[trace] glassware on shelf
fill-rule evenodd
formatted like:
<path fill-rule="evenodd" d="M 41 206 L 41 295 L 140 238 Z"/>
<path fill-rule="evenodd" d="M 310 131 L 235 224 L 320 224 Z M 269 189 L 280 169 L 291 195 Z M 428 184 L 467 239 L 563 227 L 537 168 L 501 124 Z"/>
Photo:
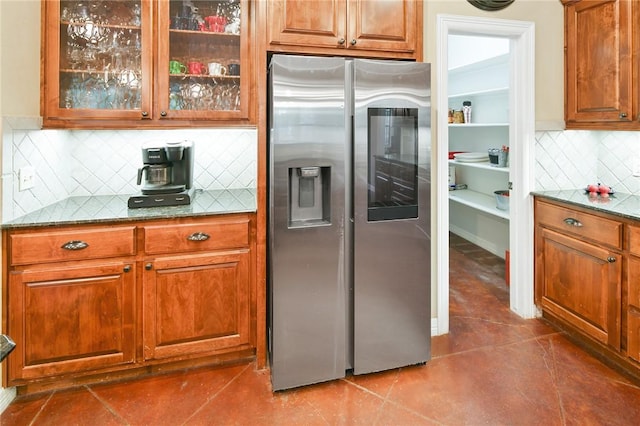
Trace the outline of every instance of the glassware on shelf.
<path fill-rule="evenodd" d="M 141 1 L 92 1 L 62 0 L 60 12 L 60 40 L 67 47 L 61 51 L 59 84 L 60 96 L 59 107 L 66 109 L 141 109 L 141 85 L 142 81 L 141 56 Z"/>

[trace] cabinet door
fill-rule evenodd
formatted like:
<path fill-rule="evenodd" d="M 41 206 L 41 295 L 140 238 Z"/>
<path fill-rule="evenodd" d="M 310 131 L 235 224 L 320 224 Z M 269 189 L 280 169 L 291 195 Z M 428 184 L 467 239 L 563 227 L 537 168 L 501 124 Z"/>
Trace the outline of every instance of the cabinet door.
<path fill-rule="evenodd" d="M 622 274 L 621 255 L 602 248 L 547 229 L 539 229 L 537 239 L 536 285 L 543 311 L 575 327 L 582 332 L 600 342 L 616 349 L 620 349 L 620 307 Z"/>
<path fill-rule="evenodd" d="M 158 82 L 156 95 L 159 109 L 159 119 L 221 120 L 249 119 L 250 81 L 252 74 L 251 45 L 249 41 L 249 0 L 233 0 L 193 1 L 187 4 L 183 0 L 160 1 L 158 8 Z"/>
<path fill-rule="evenodd" d="M 640 258 L 630 256 L 628 260 L 627 275 L 627 299 L 628 303 L 627 310 L 627 353 L 630 358 L 640 361 Z M 630 241 L 630 251 L 637 253 L 640 248 L 638 245 L 639 228 L 631 226 L 628 228 L 631 232 Z"/>
<path fill-rule="evenodd" d="M 314 46 L 319 47 L 346 48 L 347 0 L 328 0 L 324 1 L 296 0 L 273 0 L 268 3 L 268 19 L 267 24 L 269 41 L 273 45 L 283 44 L 297 46 Z"/>
<path fill-rule="evenodd" d="M 194 355 L 203 355 L 219 353 L 231 350 L 248 348 L 250 341 L 250 301 L 249 250 L 235 250 L 223 252 L 160 258 L 146 262 L 143 283 L 143 310 L 144 314 L 143 335 L 145 359 L 187 358 Z"/>
<path fill-rule="evenodd" d="M 629 357 L 639 362 L 640 362 L 640 310 L 633 309 L 629 311 L 628 315 L 627 336 L 627 352 Z"/>
<path fill-rule="evenodd" d="M 138 120 L 151 117 L 152 53 L 151 2 L 146 0 L 113 0 L 80 2 L 70 0 L 44 1 L 43 56 L 44 61 L 42 110 L 45 126 L 56 120 L 73 118 L 87 120 L 121 119 Z"/>
<path fill-rule="evenodd" d="M 268 19 L 266 23 L 268 30 L 268 38 L 272 48 L 281 51 L 291 50 L 304 53 L 329 53 L 325 48 L 343 50 L 341 54 L 369 56 L 415 58 L 419 45 L 422 18 L 418 6 L 419 2 L 415 0 L 275 0 L 268 3 Z"/>
<path fill-rule="evenodd" d="M 418 12 L 415 0 L 382 0 L 378 1 L 362 0 L 349 0 L 348 5 L 348 32 L 347 43 L 350 48 L 402 52 L 414 52 L 416 48 L 417 32 L 423 30 L 418 25 Z"/>
<path fill-rule="evenodd" d="M 21 380 L 25 380 L 100 369 L 134 362 L 134 281 L 135 273 L 133 263 L 115 261 L 106 263 L 77 263 L 81 266 L 66 266 L 36 270 L 10 272 L 8 294 L 9 305 L 8 333 L 16 341 L 16 350 L 8 357 L 9 385 L 19 384 Z"/>
<path fill-rule="evenodd" d="M 632 56 L 632 29 L 638 25 L 638 8 L 634 1 L 622 0 L 573 1 L 565 7 L 565 78 L 566 92 L 565 113 L 568 128 L 573 123 L 614 123 L 630 125 L 636 120 L 638 101 L 637 87 L 635 94 L 632 82 L 634 67 Z M 632 106 L 635 98 L 635 108 Z M 637 58 L 635 66 L 637 72 Z"/>

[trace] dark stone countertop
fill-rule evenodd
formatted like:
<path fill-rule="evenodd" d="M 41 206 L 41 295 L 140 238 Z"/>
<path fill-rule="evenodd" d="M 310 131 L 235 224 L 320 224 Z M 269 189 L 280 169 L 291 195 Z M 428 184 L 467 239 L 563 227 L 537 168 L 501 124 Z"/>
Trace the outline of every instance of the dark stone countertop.
<path fill-rule="evenodd" d="M 255 212 L 257 208 L 257 197 L 255 189 L 230 189 L 206 191 L 197 190 L 194 199 L 190 205 L 180 206 L 129 209 L 127 205 L 129 195 L 115 195 L 71 197 L 15 219 L 2 224 L 2 229 L 12 229 L 39 226 L 68 225 L 91 223 L 112 222 L 121 222 L 152 219 L 184 217 L 207 216 L 221 214 Z"/>
<path fill-rule="evenodd" d="M 531 193 L 536 197 L 559 201 L 600 212 L 612 214 L 634 220 L 640 220 L 640 196 L 631 194 L 617 193 L 613 194 L 606 198 L 600 196 L 592 197 L 584 190 L 557 190 L 555 191 L 535 191 Z"/>

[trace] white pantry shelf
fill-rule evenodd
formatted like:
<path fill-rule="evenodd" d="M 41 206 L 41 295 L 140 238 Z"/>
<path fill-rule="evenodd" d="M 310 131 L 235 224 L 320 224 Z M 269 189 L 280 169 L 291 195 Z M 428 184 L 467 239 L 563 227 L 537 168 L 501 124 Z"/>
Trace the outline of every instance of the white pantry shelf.
<path fill-rule="evenodd" d="M 454 128 L 458 128 L 483 127 L 508 127 L 510 123 L 451 123 L 450 122 L 449 127 Z"/>
<path fill-rule="evenodd" d="M 497 87 L 499 88 L 494 88 L 483 90 L 470 91 L 462 93 L 456 93 L 447 95 L 449 99 L 456 98 L 463 98 L 479 96 L 483 96 L 503 94 L 507 94 L 510 88 L 507 87 Z"/>
<path fill-rule="evenodd" d="M 498 172 L 509 173 L 509 167 L 497 167 L 492 165 L 488 162 L 467 162 L 459 161 L 455 160 L 449 160 L 449 164 L 451 165 L 467 167 L 477 168 L 495 171 Z"/>
<path fill-rule="evenodd" d="M 495 196 L 491 196 L 471 190 L 454 190 L 449 192 L 449 200 L 463 204 L 478 210 L 504 219 L 509 220 L 509 212 L 497 209 Z"/>

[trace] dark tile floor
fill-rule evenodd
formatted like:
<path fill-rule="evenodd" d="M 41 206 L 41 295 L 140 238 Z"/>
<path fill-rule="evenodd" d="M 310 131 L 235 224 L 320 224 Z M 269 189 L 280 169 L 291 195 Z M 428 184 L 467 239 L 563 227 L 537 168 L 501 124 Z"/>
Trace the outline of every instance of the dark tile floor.
<path fill-rule="evenodd" d="M 450 335 L 433 337 L 433 359 L 425 365 L 346 379 L 273 394 L 268 371 L 256 371 L 253 364 L 214 369 L 201 369 L 157 376 L 129 382 L 86 386 L 75 389 L 17 398 L 0 417 L 0 425 L 352 425 L 640 425 L 640 388 L 587 354 L 541 320 L 522 320 L 508 310 L 509 293 L 504 281 L 504 262 L 452 235 Z"/>

